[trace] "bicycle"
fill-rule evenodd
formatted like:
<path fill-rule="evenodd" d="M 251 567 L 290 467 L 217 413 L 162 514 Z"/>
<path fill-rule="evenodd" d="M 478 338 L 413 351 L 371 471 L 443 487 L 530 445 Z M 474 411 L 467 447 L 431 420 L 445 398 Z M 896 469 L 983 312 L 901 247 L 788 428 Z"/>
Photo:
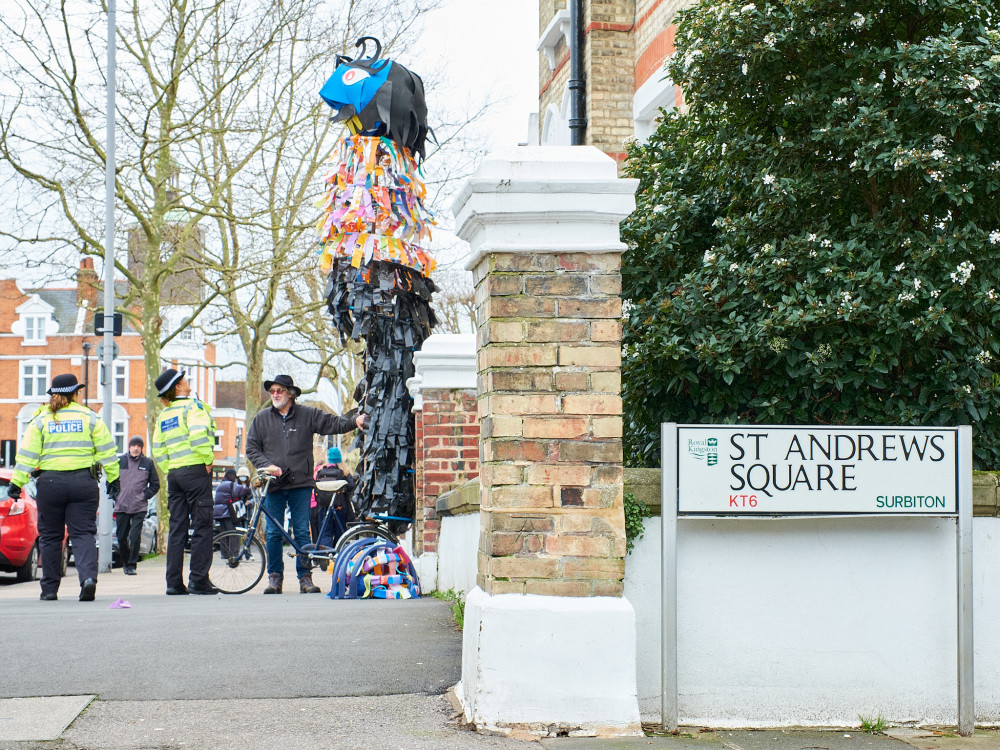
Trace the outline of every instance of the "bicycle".
<path fill-rule="evenodd" d="M 348 525 L 346 529 L 336 514 L 332 502 L 325 515 L 317 538 L 324 539 L 328 524 L 332 521 L 340 532 L 334 547 L 312 543 L 300 544 L 285 530 L 284 525 L 267 510 L 263 501 L 273 476 L 263 471 L 258 471 L 255 480 L 251 485 L 254 506 L 246 527 L 219 533 L 213 537 L 213 558 L 209 573 L 210 583 L 225 594 L 241 594 L 254 588 L 263 577 L 267 563 L 265 547 L 257 537 L 256 531 L 262 515 L 266 516 L 294 551 L 287 554 L 293 558 L 297 555 L 305 555 L 311 562 L 322 561 L 330 564 L 347 544 L 362 538 L 379 538 L 396 545 L 399 540 L 386 524 L 391 520 L 408 520 L 385 516 L 371 516 Z M 316 483 L 317 489 L 335 493 L 348 484 L 345 480 L 322 480 Z"/>

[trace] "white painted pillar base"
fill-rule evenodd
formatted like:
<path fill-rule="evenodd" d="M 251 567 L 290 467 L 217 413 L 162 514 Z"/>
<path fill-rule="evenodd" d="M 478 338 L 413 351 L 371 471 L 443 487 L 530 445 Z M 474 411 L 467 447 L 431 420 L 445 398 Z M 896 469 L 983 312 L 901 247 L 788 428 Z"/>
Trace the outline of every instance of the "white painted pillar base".
<path fill-rule="evenodd" d="M 635 613 L 631 604 L 622 597 L 571 597 L 511 594 L 489 595 L 477 586 L 467 596 L 464 619 L 462 681 L 456 690 L 467 720 L 481 731 L 528 732 L 539 735 L 600 736 L 641 735 L 641 728 L 636 689 Z"/>

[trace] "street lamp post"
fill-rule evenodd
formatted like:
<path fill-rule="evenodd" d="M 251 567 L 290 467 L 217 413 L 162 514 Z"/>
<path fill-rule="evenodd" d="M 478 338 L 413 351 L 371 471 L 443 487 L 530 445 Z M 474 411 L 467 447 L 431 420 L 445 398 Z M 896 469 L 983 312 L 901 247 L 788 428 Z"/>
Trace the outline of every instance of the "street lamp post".
<path fill-rule="evenodd" d="M 106 193 L 105 210 L 103 344 L 104 386 L 102 417 L 113 436 L 114 432 L 112 403 L 113 393 L 114 304 L 115 300 L 114 279 L 114 215 L 116 158 L 115 149 L 116 24 L 116 0 L 108 0 L 107 60 L 106 163 Z M 112 567 L 112 504 L 103 482 L 99 482 L 100 496 L 99 551 L 98 566 L 99 572 L 109 572 Z"/>

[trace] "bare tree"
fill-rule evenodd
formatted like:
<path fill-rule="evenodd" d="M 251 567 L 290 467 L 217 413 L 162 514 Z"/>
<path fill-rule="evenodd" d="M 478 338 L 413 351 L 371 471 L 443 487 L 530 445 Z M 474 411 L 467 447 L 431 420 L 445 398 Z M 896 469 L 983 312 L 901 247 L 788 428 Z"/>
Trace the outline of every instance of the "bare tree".
<path fill-rule="evenodd" d="M 380 34 L 389 45 L 409 39 L 416 19 L 436 3 L 425 0 L 350 0 L 339 14 L 319 11 L 310 0 L 123 0 L 118 9 L 116 214 L 120 239 L 128 233 L 132 262 L 119 256 L 116 264 L 128 287 L 121 306 L 141 334 L 144 347 L 147 404 L 151 420 L 161 409 L 152 383 L 160 369 L 162 349 L 180 330 L 165 330 L 162 310 L 170 283 L 192 309 L 185 325 L 221 301 L 228 312 L 229 330 L 239 336 L 247 357 L 249 383 L 258 384 L 268 339 L 284 321 L 300 320 L 302 313 L 283 292 L 298 275 L 315 270 L 308 239 L 316 177 L 331 144 L 317 94 L 338 53 L 363 32 Z M 0 159 L 7 165 L 6 193 L 19 196 L 8 227 L 0 227 L 0 234 L 32 248 L 47 247 L 46 261 L 74 266 L 78 254 L 102 257 L 105 98 L 106 7 L 66 0 L 9 0 L 0 21 L 3 98 L 0 104 Z M 248 388 L 248 417 L 257 409 L 256 388 Z M 208 283 L 200 290 L 186 288 L 192 273 Z"/>

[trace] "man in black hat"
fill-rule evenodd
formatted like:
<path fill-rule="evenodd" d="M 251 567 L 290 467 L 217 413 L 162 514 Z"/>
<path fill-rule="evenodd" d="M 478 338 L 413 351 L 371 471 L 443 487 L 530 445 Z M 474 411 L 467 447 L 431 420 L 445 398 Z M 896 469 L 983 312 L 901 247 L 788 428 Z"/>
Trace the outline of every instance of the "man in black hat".
<path fill-rule="evenodd" d="M 289 375 L 278 375 L 273 380 L 264 381 L 264 389 L 270 394 L 271 406 L 262 410 L 255 416 L 247 434 L 246 455 L 252 464 L 274 476 L 264 501 L 267 509 L 275 519 L 284 519 L 286 506 L 291 514 L 292 535 L 301 544 L 308 544 L 310 503 L 313 486 L 313 435 L 332 435 L 345 433 L 364 426 L 364 415 L 357 415 L 355 409 L 342 417 L 294 403 L 302 393 Z M 266 539 L 268 566 L 268 583 L 264 594 L 282 594 L 284 565 L 282 553 L 283 538 L 279 530 L 268 521 Z M 317 593 L 320 589 L 313 584 L 308 557 L 300 555 L 295 562 L 301 593 Z"/>
<path fill-rule="evenodd" d="M 153 461 L 143 454 L 144 439 L 137 435 L 130 439 L 128 449 L 119 459 L 119 490 L 114 497 L 115 503 L 114 507 L 119 545 L 119 554 L 125 575 L 136 575 L 139 558 L 139 548 L 143 523 L 148 511 L 149 499 L 155 496 L 159 490 L 160 483 Z"/>

